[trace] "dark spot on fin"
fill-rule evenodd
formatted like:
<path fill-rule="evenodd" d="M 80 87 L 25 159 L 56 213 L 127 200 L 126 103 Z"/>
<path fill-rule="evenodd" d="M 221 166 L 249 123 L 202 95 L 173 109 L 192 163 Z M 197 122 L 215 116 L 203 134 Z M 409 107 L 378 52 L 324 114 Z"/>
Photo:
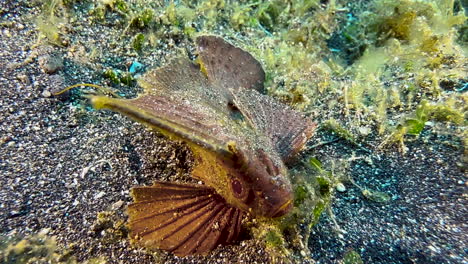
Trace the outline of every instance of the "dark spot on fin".
<path fill-rule="evenodd" d="M 270 138 L 273 144 L 280 155 L 284 162 L 288 162 L 293 157 L 300 151 L 307 141 L 314 133 L 316 125 L 312 120 L 293 110 L 281 103 L 268 96 L 264 95 L 252 90 L 246 90 L 234 93 L 234 102 L 243 115 L 257 130 L 261 131 Z"/>
<path fill-rule="evenodd" d="M 196 39 L 198 50 L 199 61 L 202 70 L 207 76 L 209 80 L 218 86 L 236 90 L 241 89 L 253 89 L 262 92 L 264 87 L 265 74 L 259 62 L 249 53 L 241 49 L 230 44 L 220 37 L 212 36 L 201 36 Z"/>
<path fill-rule="evenodd" d="M 134 242 L 149 248 L 167 250 L 179 256 L 184 256 L 194 254 L 203 254 L 212 250 L 221 244 L 229 244 L 236 240 L 241 230 L 241 224 L 243 212 L 238 209 L 227 204 L 223 198 L 212 189 L 203 185 L 157 182 L 152 186 L 132 188 L 132 195 L 135 201 L 128 207 L 130 235 Z"/>

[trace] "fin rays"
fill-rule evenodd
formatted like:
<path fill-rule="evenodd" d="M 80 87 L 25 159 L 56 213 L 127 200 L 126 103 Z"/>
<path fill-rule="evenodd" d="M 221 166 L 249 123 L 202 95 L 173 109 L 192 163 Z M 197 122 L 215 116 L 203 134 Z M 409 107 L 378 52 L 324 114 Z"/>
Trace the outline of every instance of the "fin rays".
<path fill-rule="evenodd" d="M 210 212 L 208 216 L 207 215 L 207 219 L 197 225 L 197 227 L 192 229 L 191 231 L 186 234 L 185 238 L 171 248 L 169 248 L 169 251 L 175 251 L 182 248 L 182 245 L 186 244 L 188 241 L 193 239 L 197 233 L 202 232 L 200 231 L 205 231 L 205 238 L 207 232 L 208 234 L 211 230 L 208 228 L 203 230 L 202 227 L 209 223 L 213 221 L 213 217 L 223 211 L 224 208 L 220 205 L 216 205 L 214 210 L 209 210 Z M 181 230 L 183 228 L 187 226 L 185 225 L 180 227 L 173 233 L 164 237 L 166 239 L 171 236 L 173 236 L 176 232 Z M 197 218 L 206 213 L 207 212 L 203 212 L 203 214 L 200 214 L 195 217 L 190 221 L 185 224 L 190 224 L 193 220 Z M 196 239 L 196 243 L 194 243 L 195 246 L 200 243 L 203 239 Z M 194 248 L 186 250 L 189 251 L 187 252 L 193 253 L 195 248 Z M 202 237 L 199 238 L 203 238 L 203 235 Z"/>
<path fill-rule="evenodd" d="M 186 205 L 176 208 L 168 208 L 167 210 L 158 212 L 138 219 L 132 222 L 132 224 L 135 224 L 142 221 L 147 220 L 154 217 L 169 213 L 174 213 L 178 211 L 183 210 L 189 209 L 189 208 L 194 205 L 198 205 L 195 207 L 193 207 L 191 212 L 187 212 L 183 214 L 185 215 L 188 214 L 199 209 L 207 205 L 212 202 L 207 198 L 202 200 L 207 201 L 206 203 L 200 203 L 200 201 L 195 201 Z M 154 231 L 160 228 L 166 224 L 161 224 L 161 226 L 153 230 Z M 168 222 L 168 224 L 172 223 L 173 222 Z M 173 218 L 175 222 L 175 220 L 177 219 Z M 148 202 L 146 203 L 150 203 L 152 202 Z M 147 231 L 150 232 L 152 231 Z"/>
<path fill-rule="evenodd" d="M 213 249 L 220 244 L 231 243 L 239 236 L 243 214 L 239 209 L 226 204 L 223 198 L 212 189 L 203 185 L 156 182 L 153 186 L 132 188 L 132 194 L 136 202 L 128 206 L 130 232 L 130 236 L 138 243 L 148 247 L 163 249 L 180 256 L 192 254 L 203 254 Z"/>
<path fill-rule="evenodd" d="M 240 110 L 244 116 L 248 119 L 252 126 L 265 135 L 269 137 L 276 150 L 280 155 L 283 161 L 287 162 L 299 152 L 309 138 L 312 136 L 316 126 L 310 119 L 278 102 L 267 96 L 253 90 L 248 92 L 240 91 L 234 94 L 234 102 Z"/>

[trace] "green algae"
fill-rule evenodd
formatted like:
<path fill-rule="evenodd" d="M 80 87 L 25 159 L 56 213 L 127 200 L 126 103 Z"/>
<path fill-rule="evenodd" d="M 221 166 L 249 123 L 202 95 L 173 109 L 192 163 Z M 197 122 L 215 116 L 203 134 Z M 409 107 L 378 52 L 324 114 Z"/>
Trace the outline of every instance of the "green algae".
<path fill-rule="evenodd" d="M 66 6 L 62 0 L 47 0 L 42 3 L 41 8 L 42 12 L 35 20 L 36 27 L 38 31 L 38 42 L 44 39 L 49 43 L 54 45 L 61 46 L 63 45 L 63 32 L 67 22 L 68 16 L 68 12 Z"/>
<path fill-rule="evenodd" d="M 355 136 L 347 129 L 345 127 L 338 123 L 338 121 L 334 119 L 329 119 L 331 120 L 326 120 L 322 126 L 323 129 L 328 130 L 335 134 L 339 137 L 348 141 L 354 144 L 357 144 Z M 313 163 L 312 159 L 310 162 Z"/>
<path fill-rule="evenodd" d="M 141 33 L 138 33 L 134 38 L 132 42 L 132 46 L 134 50 L 138 51 L 136 52 L 141 52 L 145 41 L 145 35 Z"/>
<path fill-rule="evenodd" d="M 362 264 L 364 263 L 359 253 L 353 250 L 351 250 L 347 252 L 343 258 L 342 263 L 345 264 Z"/>
<path fill-rule="evenodd" d="M 283 246 L 284 245 L 284 241 L 283 237 L 280 233 L 275 230 L 268 230 L 265 235 L 265 239 L 267 246 L 272 247 L 274 247 L 278 248 Z"/>
<path fill-rule="evenodd" d="M 464 99 L 461 99 L 457 96 L 448 98 L 445 102 L 439 103 L 430 103 L 426 100 L 423 100 L 416 108 L 414 113 L 404 118 L 402 122 L 397 127 L 397 129 L 382 142 L 381 146 L 397 144 L 403 153 L 405 151 L 405 145 L 404 143 L 406 135 L 415 136 L 419 136 L 425 127 L 427 122 L 430 121 L 449 123 L 460 126 L 466 125 L 466 120 L 467 110 L 464 104 Z"/>
<path fill-rule="evenodd" d="M 136 81 L 134 77 L 128 72 L 123 72 L 118 70 L 110 69 L 111 68 L 107 69 L 102 73 L 103 77 L 109 80 L 115 85 L 121 84 L 131 86 L 129 85 L 133 85 Z M 115 96 L 118 97 L 118 96 L 119 95 Z"/>
<path fill-rule="evenodd" d="M 47 263 L 58 264 L 62 263 L 73 264 L 79 263 L 88 264 L 103 264 L 108 262 L 104 257 L 96 258 L 91 258 L 82 262 L 78 262 L 73 255 L 73 250 L 71 249 L 63 248 L 58 245 L 55 237 L 46 235 L 50 230 L 45 229 L 34 235 L 12 238 L 14 237 L 0 237 L 0 262 L 5 263 L 16 263 L 20 264 L 33 263 Z"/>
<path fill-rule="evenodd" d="M 125 221 L 117 216 L 115 211 L 102 211 L 97 214 L 96 220 L 92 226 L 91 230 L 100 240 L 104 244 L 113 244 L 117 243 L 122 240 L 127 238 L 129 231 Z"/>
<path fill-rule="evenodd" d="M 116 84 L 120 83 L 120 79 L 118 73 L 115 71 L 111 69 L 107 69 L 103 72 L 103 76 L 108 79 L 115 84 Z"/>
<path fill-rule="evenodd" d="M 295 190 L 295 206 L 291 213 L 279 219 L 259 219 L 259 226 L 254 228 L 254 236 L 263 240 L 274 256 L 282 254 L 290 260 L 298 258 L 301 259 L 309 255 L 307 246 L 311 230 L 318 222 L 324 212 L 332 213 L 330 209 L 333 199 L 336 185 L 341 181 L 341 171 L 326 170 L 318 159 L 313 157 L 309 161 L 308 169 L 297 175 L 294 182 Z M 344 170 L 346 165 L 339 168 Z M 275 234 L 268 234 L 273 230 Z M 330 217 L 334 217 L 331 213 Z"/>

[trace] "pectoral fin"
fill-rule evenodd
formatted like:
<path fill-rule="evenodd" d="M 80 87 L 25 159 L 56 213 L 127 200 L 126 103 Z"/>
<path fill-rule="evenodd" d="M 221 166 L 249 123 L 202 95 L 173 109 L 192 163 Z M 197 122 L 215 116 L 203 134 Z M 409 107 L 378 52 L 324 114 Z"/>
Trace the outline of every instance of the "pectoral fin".
<path fill-rule="evenodd" d="M 203 185 L 157 182 L 152 186 L 132 188 L 132 195 L 135 202 L 128 207 L 130 235 L 135 242 L 145 247 L 162 249 L 172 252 L 176 255 L 183 256 L 194 254 L 202 254 L 210 251 L 219 245 L 232 243 L 239 236 L 243 212 L 238 209 L 227 204 L 222 197 L 212 189 Z"/>
<path fill-rule="evenodd" d="M 182 140 L 188 143 L 192 143 L 219 154 L 226 155 L 230 155 L 230 151 L 226 147 L 226 143 L 235 138 L 229 132 L 229 126 L 222 126 L 222 124 L 229 123 L 225 116 L 217 114 L 215 110 L 190 102 L 167 96 L 157 96 L 149 94 L 144 94 L 134 99 L 118 99 L 101 96 L 95 96 L 91 97 L 91 102 L 96 109 L 100 109 L 104 108 L 119 112 L 128 116 L 141 123 L 145 124 L 171 138 L 174 139 Z"/>

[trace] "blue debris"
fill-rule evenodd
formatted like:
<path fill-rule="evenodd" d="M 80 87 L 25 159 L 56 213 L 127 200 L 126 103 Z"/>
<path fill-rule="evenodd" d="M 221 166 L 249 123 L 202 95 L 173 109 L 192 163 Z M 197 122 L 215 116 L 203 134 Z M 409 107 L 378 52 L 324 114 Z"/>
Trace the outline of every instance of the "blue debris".
<path fill-rule="evenodd" d="M 131 65 L 129 71 L 132 74 L 134 74 L 143 70 L 144 66 L 144 65 L 136 61 L 134 61 Z"/>
<path fill-rule="evenodd" d="M 465 82 L 463 86 L 463 87 L 460 88 L 456 91 L 460 92 L 464 92 L 468 87 L 468 82 Z"/>

